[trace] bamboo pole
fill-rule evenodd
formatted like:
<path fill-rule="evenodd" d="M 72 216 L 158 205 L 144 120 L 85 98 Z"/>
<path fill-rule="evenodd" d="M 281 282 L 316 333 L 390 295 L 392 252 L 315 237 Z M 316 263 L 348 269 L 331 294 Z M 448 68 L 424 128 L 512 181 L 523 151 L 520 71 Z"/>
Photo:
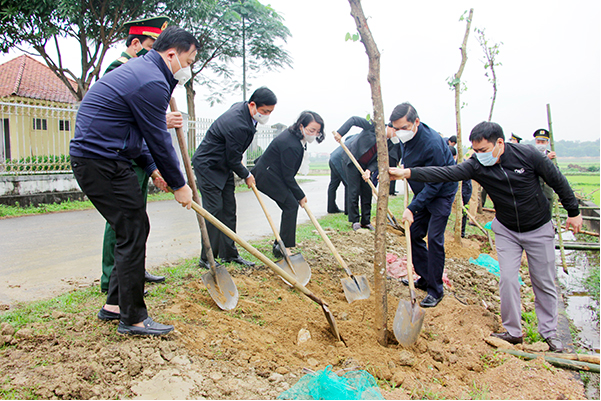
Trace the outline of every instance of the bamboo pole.
<path fill-rule="evenodd" d="M 559 232 L 558 236 L 560 249 L 560 252 L 563 270 L 567 274 L 569 274 L 566 261 L 565 254 L 565 250 L 562 236 Z M 546 104 L 548 121 L 549 131 L 549 137 L 551 149 L 554 153 L 554 144 L 550 104 Z M 556 223 L 556 227 L 561 227 L 561 222 L 558 197 L 554 191 L 553 196 L 553 201 L 555 209 Z M 557 158 L 553 158 L 553 162 L 557 169 Z"/>
<path fill-rule="evenodd" d="M 579 233 L 591 236 L 599 237 L 600 235 L 601 234 L 593 232 L 581 230 L 580 229 Z M 561 226 L 561 229 L 568 231 L 565 226 Z M 569 231 L 573 231 L 574 230 L 573 227 L 570 227 Z"/>
<path fill-rule="evenodd" d="M 599 365 L 585 362 L 578 361 L 574 361 L 560 358 L 561 354 L 557 354 L 556 353 L 557 357 L 528 353 L 514 350 L 504 349 L 498 349 L 498 351 L 531 360 L 542 356 L 545 360 L 555 366 L 560 367 L 566 369 L 570 369 L 588 371 L 595 373 L 599 373 L 600 369 Z"/>

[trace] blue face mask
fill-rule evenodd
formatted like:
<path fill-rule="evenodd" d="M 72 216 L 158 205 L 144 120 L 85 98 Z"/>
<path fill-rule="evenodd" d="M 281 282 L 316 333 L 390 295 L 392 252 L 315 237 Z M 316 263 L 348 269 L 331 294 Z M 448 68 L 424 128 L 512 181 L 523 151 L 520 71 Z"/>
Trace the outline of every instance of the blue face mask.
<path fill-rule="evenodd" d="M 492 151 L 488 152 L 479 153 L 475 153 L 476 156 L 479 162 L 484 166 L 491 166 L 495 164 L 498 160 L 498 155 L 497 157 L 493 157 L 493 153 L 497 145 L 495 144 Z"/>

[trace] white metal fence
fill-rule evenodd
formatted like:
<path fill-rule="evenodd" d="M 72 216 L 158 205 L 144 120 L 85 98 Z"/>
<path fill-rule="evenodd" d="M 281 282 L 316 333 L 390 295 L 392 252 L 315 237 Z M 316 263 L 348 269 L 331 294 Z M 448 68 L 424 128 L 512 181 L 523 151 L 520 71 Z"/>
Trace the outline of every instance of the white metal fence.
<path fill-rule="evenodd" d="M 61 108 L 29 105 L 20 103 L 0 102 L 0 174 L 36 174 L 54 172 L 70 172 L 69 143 L 74 134 L 77 106 L 70 108 Z M 245 160 L 251 165 L 263 152 L 278 132 L 274 128 L 259 125 L 256 135 L 245 156 Z M 194 153 L 194 147 L 200 144 L 210 126 L 214 120 L 206 118 L 200 118 L 195 120 L 188 120 L 185 132 L 188 136 L 189 152 Z"/>

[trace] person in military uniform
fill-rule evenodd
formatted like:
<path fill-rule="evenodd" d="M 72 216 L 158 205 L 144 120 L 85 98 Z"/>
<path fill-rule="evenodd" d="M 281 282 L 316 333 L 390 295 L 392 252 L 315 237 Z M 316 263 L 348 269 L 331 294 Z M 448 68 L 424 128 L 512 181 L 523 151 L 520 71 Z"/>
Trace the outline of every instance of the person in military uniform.
<path fill-rule="evenodd" d="M 541 152 L 545 155 L 551 160 L 556 159 L 556 153 L 550 150 L 549 147 L 550 138 L 549 131 L 545 129 L 537 129 L 533 135 L 535 139 L 535 147 Z M 553 215 L 553 189 L 549 186 L 541 179 L 540 181 L 543 192 L 544 195 L 549 202 L 549 209 Z"/>
<path fill-rule="evenodd" d="M 126 63 L 129 59 L 142 56 L 152 49 L 153 44 L 160 34 L 167 26 L 169 21 L 168 17 L 161 16 L 127 22 L 123 25 L 128 31 L 128 36 L 126 40 L 126 45 L 127 49 L 123 52 L 119 58 L 112 62 L 106 70 L 105 74 L 113 70 Z"/>
<path fill-rule="evenodd" d="M 160 34 L 168 25 L 169 18 L 161 16 L 127 22 L 123 25 L 128 31 L 128 36 L 126 40 L 127 49 L 123 52 L 119 58 L 112 62 L 106 70 L 104 75 L 125 64 L 128 60 L 142 56 L 152 49 L 154 43 Z M 102 264 L 102 274 L 100 284 L 102 292 L 108 293 L 110 277 L 114 267 L 115 259 L 114 253 L 116 241 L 115 232 L 107 221 L 106 223 L 103 243 Z M 148 176 L 146 172 L 133 161 L 133 167 L 138 179 L 144 198 L 144 206 L 146 206 L 146 202 L 148 191 Z M 167 124 L 168 128 L 180 127 L 184 124 L 180 113 L 167 113 Z M 145 271 L 145 282 L 161 283 L 165 281 L 165 276 L 156 276 Z M 156 170 L 152 176 L 154 184 L 161 189 L 164 187 L 164 180 Z"/>
<path fill-rule="evenodd" d="M 518 136 L 513 133 L 512 133 L 510 138 L 510 142 L 513 143 L 520 143 L 522 139 L 522 138 Z"/>

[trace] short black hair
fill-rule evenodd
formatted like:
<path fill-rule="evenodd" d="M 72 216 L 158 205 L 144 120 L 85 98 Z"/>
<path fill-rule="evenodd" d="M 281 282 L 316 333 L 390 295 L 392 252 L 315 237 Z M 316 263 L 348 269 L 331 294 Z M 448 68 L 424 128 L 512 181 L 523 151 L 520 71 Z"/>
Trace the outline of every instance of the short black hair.
<path fill-rule="evenodd" d="M 149 38 L 154 39 L 149 36 L 145 35 L 129 35 L 126 40 L 126 47 L 129 47 L 135 38 L 139 40 L 141 44 L 147 39 Z"/>
<path fill-rule="evenodd" d="M 260 87 L 254 91 L 249 100 L 249 103 L 254 102 L 257 107 L 268 106 L 272 106 L 277 104 L 277 98 L 275 94 L 271 90 L 266 87 Z"/>
<path fill-rule="evenodd" d="M 491 143 L 495 143 L 499 138 L 505 139 L 504 134 L 502 128 L 499 124 L 493 122 L 489 122 L 483 121 L 475 126 L 472 130 L 469 137 L 470 142 L 478 142 L 482 140 L 485 140 Z"/>
<path fill-rule="evenodd" d="M 457 143 L 457 137 L 458 136 L 454 135 L 452 136 L 447 140 L 450 142 Z"/>
<path fill-rule="evenodd" d="M 419 118 L 418 114 L 414 107 L 408 102 L 404 102 L 396 106 L 391 114 L 390 119 L 391 122 L 406 117 L 408 122 L 413 123 L 416 121 L 416 118 Z"/>
<path fill-rule="evenodd" d="M 303 111 L 299 116 L 297 120 L 293 125 L 288 128 L 294 134 L 300 139 L 304 138 L 299 126 L 307 127 L 311 122 L 315 122 L 320 124 L 320 129 L 319 134 L 316 138 L 317 142 L 320 143 L 325 139 L 324 127 L 324 122 L 321 116 L 315 112 L 311 111 Z"/>
<path fill-rule="evenodd" d="M 166 28 L 159 36 L 153 45 L 153 49 L 158 52 L 164 52 L 170 49 L 174 48 L 178 54 L 189 51 L 192 45 L 194 45 L 196 50 L 200 50 L 200 45 L 197 39 L 189 32 L 178 26 L 173 25 Z"/>

